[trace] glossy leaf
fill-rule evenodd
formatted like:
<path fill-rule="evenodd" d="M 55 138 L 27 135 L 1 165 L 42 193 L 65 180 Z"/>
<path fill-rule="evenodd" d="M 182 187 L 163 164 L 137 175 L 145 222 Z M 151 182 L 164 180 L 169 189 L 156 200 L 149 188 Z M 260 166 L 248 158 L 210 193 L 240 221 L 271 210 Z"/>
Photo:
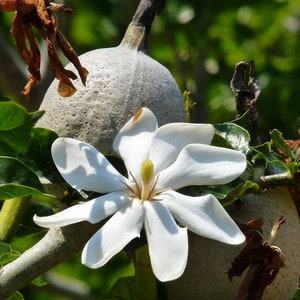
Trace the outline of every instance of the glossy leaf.
<path fill-rule="evenodd" d="M 0 143 L 0 153 L 2 153 L 1 149 L 3 145 L 8 146 L 15 151 L 20 153 L 24 153 L 28 150 L 30 143 L 31 134 L 31 130 L 34 125 L 38 119 L 42 116 L 44 112 L 40 111 L 31 113 L 27 112 L 26 109 L 12 101 L 7 101 L 3 102 L 0 102 Z M 6 151 L 8 149 L 3 149 Z"/>
<path fill-rule="evenodd" d="M 258 189 L 257 184 L 250 181 L 246 181 L 241 178 L 237 178 L 237 179 L 225 185 L 221 185 L 199 186 L 193 186 L 184 188 L 178 191 L 186 195 L 193 196 L 199 196 L 208 194 L 212 194 L 219 199 L 222 205 L 227 205 L 233 202 L 239 198 L 248 190 Z"/>
<path fill-rule="evenodd" d="M 54 141 L 58 136 L 55 132 L 45 128 L 33 128 L 32 131 L 31 143 L 28 151 L 25 156 L 20 156 L 20 160 L 23 162 L 34 171 L 35 171 L 38 176 L 46 178 L 52 182 L 57 182 L 63 180 L 61 176 L 57 170 L 54 164 L 51 153 L 51 146 Z"/>
<path fill-rule="evenodd" d="M 229 192 L 228 193 L 225 198 L 220 200 L 220 201 L 222 204 L 224 206 L 232 204 L 233 202 L 243 196 L 247 192 L 251 191 L 251 192 L 255 191 L 258 192 L 260 188 L 259 187 L 257 183 L 247 180 L 247 181 L 238 185 L 237 185 Z"/>
<path fill-rule="evenodd" d="M 233 149 L 240 151 L 246 154 L 250 151 L 249 146 L 250 137 L 248 132 L 243 128 L 236 124 L 232 123 L 226 123 L 222 124 L 215 124 L 214 126 L 216 130 L 216 135 L 220 135 L 222 137 L 230 144 Z M 216 145 L 219 146 L 221 145 Z"/>
<path fill-rule="evenodd" d="M 35 194 L 41 194 L 43 191 L 43 187 L 38 178 L 36 174 L 23 163 L 17 159 L 5 156 L 0 156 L 0 199 L 7 199 Z"/>
<path fill-rule="evenodd" d="M 270 133 L 271 137 L 271 145 L 276 148 L 280 150 L 289 157 L 291 156 L 291 150 L 289 146 L 284 139 L 282 133 L 276 129 L 275 129 Z"/>

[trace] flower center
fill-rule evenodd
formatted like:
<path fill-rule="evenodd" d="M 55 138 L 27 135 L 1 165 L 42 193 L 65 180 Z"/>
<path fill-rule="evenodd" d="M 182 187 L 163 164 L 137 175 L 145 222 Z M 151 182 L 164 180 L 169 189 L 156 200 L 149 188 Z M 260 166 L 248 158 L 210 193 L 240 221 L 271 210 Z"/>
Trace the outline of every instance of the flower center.
<path fill-rule="evenodd" d="M 130 173 L 134 181 L 134 185 L 132 186 L 125 183 L 124 183 L 132 193 L 132 195 L 130 196 L 136 197 L 143 201 L 147 200 L 149 201 L 153 201 L 160 200 L 154 197 L 156 196 L 163 192 L 164 190 L 160 191 L 156 191 L 155 188 L 157 183 L 158 175 L 155 180 L 154 177 L 154 166 L 151 160 L 148 159 L 143 162 L 141 166 L 141 184 L 138 183 L 138 182 L 132 173 Z"/>

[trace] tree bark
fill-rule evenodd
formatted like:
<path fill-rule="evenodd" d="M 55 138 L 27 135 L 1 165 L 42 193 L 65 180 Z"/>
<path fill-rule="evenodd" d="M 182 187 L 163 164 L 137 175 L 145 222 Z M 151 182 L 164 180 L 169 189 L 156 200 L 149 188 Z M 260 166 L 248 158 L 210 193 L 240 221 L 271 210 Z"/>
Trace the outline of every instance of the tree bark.
<path fill-rule="evenodd" d="M 31 248 L 26 251 L 17 259 L 3 267 L 0 271 L 0 299 L 5 299 L 20 289 L 28 284 L 34 279 L 48 271 L 60 263 L 81 251 L 85 244 L 96 231 L 100 228 L 101 224 L 91 224 L 87 222 L 82 222 L 60 228 L 51 228 L 41 240 Z"/>

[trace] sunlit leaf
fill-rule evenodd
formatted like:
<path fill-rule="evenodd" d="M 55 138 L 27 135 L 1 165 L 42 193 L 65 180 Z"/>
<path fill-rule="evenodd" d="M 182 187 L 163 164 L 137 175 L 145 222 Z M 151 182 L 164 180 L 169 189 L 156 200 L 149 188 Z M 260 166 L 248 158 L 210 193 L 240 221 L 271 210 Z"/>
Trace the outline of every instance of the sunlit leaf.
<path fill-rule="evenodd" d="M 28 113 L 25 108 L 11 101 L 6 101 L 4 102 L 0 102 L 0 143 L 0 154 L 5 152 L 2 152 L 1 147 L 3 144 L 10 147 L 14 150 L 20 153 L 25 153 L 28 149 L 30 142 L 31 134 L 31 130 L 34 125 L 38 119 L 42 116 L 44 112 L 40 111 L 31 113 Z"/>
<path fill-rule="evenodd" d="M 250 136 L 248 132 L 243 128 L 236 124 L 232 123 L 226 123 L 222 124 L 215 124 L 214 126 L 216 130 L 216 134 L 221 136 L 222 137 L 230 144 L 233 149 L 243 152 L 245 154 L 249 152 L 249 146 Z"/>
<path fill-rule="evenodd" d="M 270 132 L 271 137 L 271 145 L 276 148 L 279 149 L 289 157 L 291 156 L 291 150 L 289 146 L 284 139 L 282 133 L 276 129 L 275 129 Z"/>
<path fill-rule="evenodd" d="M 31 283 L 32 284 L 38 287 L 40 287 L 44 286 L 48 284 L 48 280 L 46 279 L 44 275 L 40 276 L 34 279 Z"/>
<path fill-rule="evenodd" d="M 37 189 L 30 187 L 22 185 L 14 184 L 1 184 L 0 187 L 0 198 L 1 200 L 10 199 L 17 197 L 23 197 L 31 195 L 38 194 L 42 195 L 42 192 Z"/>

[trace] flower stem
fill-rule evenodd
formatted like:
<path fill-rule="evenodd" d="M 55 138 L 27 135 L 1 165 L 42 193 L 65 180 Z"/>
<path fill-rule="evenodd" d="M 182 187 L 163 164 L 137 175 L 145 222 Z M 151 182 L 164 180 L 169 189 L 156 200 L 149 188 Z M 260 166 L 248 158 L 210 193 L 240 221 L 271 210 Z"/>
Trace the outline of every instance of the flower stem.
<path fill-rule="evenodd" d="M 31 196 L 27 196 L 23 197 L 18 197 L 7 200 L 5 200 L 2 206 L 0 213 L 0 242 L 10 242 L 14 236 L 28 207 L 30 203 Z"/>
<path fill-rule="evenodd" d="M 149 300 L 157 300 L 157 290 L 156 279 L 152 271 L 150 259 L 149 255 L 148 246 L 144 245 L 136 250 L 135 254 L 136 258 L 135 267 L 135 273 L 136 293 L 138 299 Z"/>

